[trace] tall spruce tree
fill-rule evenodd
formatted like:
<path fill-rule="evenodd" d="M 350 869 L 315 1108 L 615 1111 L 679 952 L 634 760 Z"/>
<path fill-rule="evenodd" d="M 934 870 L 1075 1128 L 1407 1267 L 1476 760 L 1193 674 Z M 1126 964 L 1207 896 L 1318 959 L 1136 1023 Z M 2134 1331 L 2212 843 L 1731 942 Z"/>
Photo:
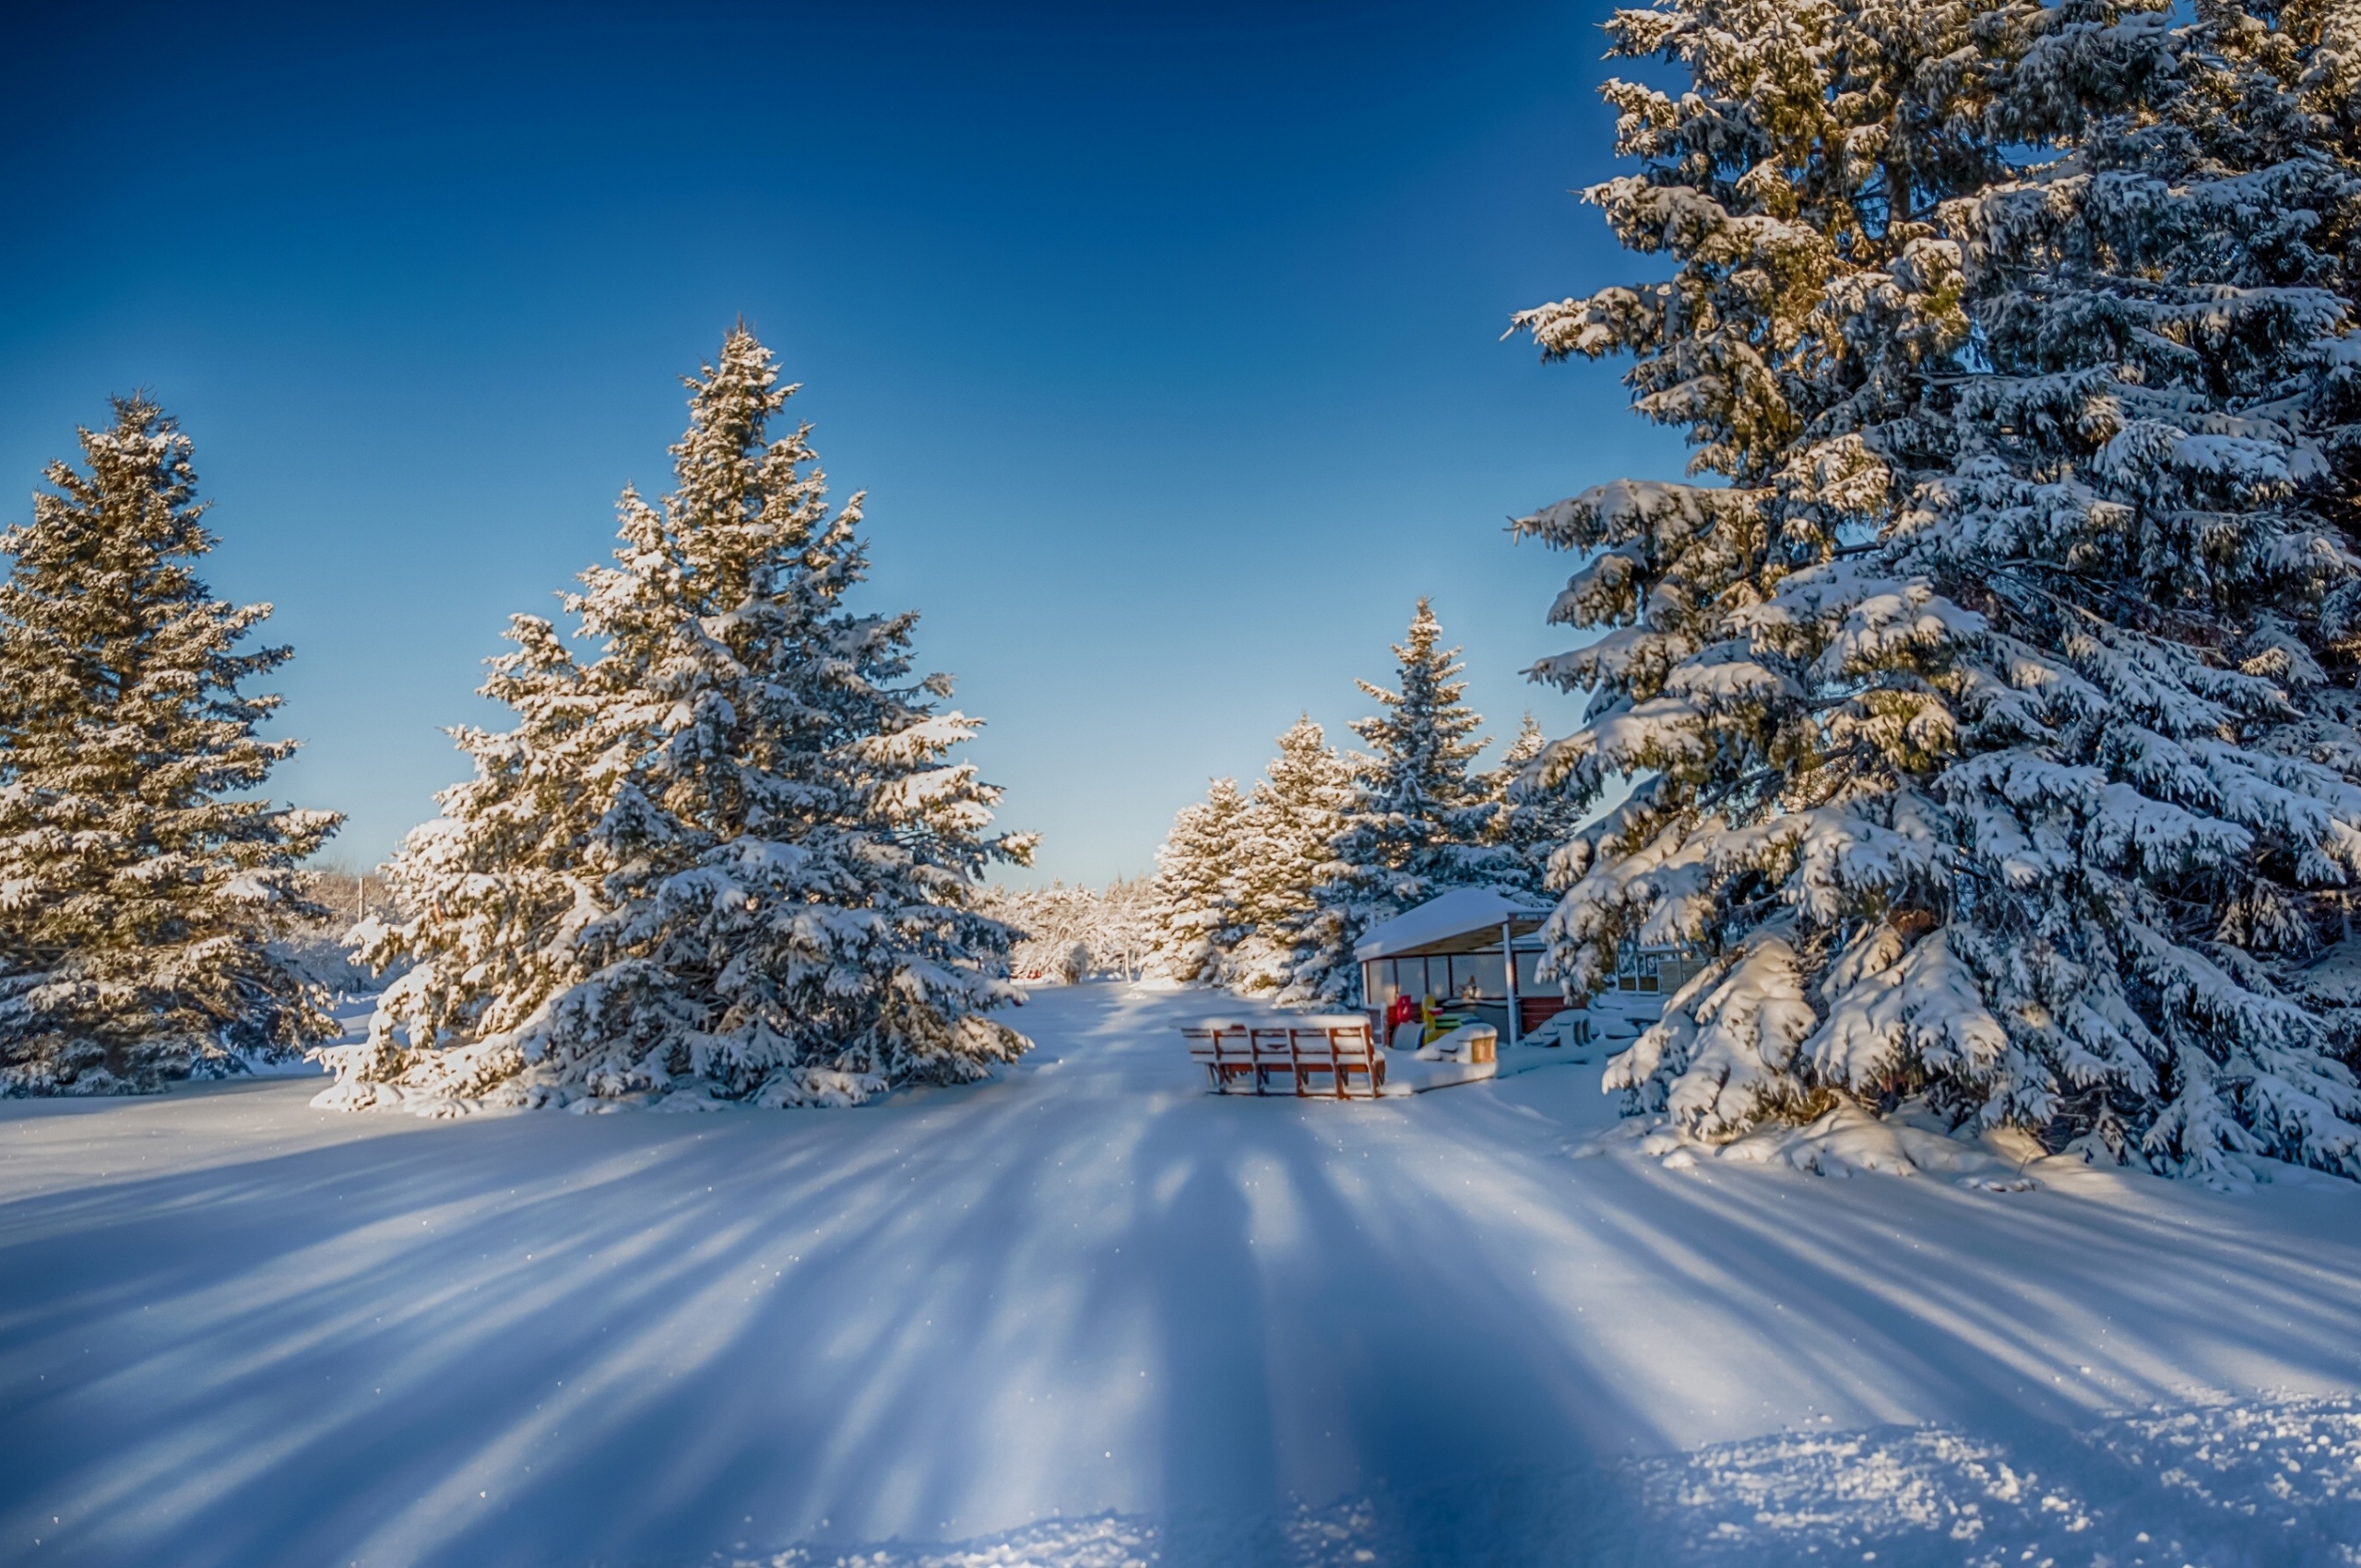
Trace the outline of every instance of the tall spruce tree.
<path fill-rule="evenodd" d="M 2280 279 L 2334 292 L 2350 320 L 2361 303 L 2361 8 L 2315 0 L 2248 6 L 2209 0 L 2194 8 L 2203 26 L 2179 61 L 2182 89 L 2167 104 L 2171 123 L 2193 152 L 2219 170 L 2257 172 L 2293 203 L 2258 202 L 2240 217 L 2275 255 Z M 2361 608 L 2350 590 L 2325 594 L 2317 627 L 2269 630 L 2270 647 L 2248 651 L 2271 663 L 2305 715 L 2301 725 L 2277 738 L 2278 746 L 2352 775 L 2361 774 Z M 2348 353 L 2308 398 L 2319 468 L 2304 486 L 2309 503 L 2349 540 L 2361 531 L 2361 355 Z M 2324 943 L 2322 957 L 2279 978 L 2327 1023 L 2348 1062 L 2361 1067 L 2361 942 L 2352 935 L 2348 896 L 2343 910 L 2319 910 L 2297 944 Z M 2290 172 L 2311 170 L 2297 192 L 2287 193 Z"/>
<path fill-rule="evenodd" d="M 845 599 L 868 571 L 859 496 L 832 513 L 805 428 L 774 439 L 768 427 L 796 388 L 778 386 L 772 355 L 741 325 L 691 387 L 691 427 L 673 451 L 676 489 L 658 506 L 625 490 L 614 565 L 592 569 L 564 602 L 596 655 L 578 660 L 549 622 L 519 616 L 484 692 L 518 715 L 509 732 L 458 731 L 477 776 L 443 794 L 443 817 L 414 833 L 386 872 L 411 919 L 375 933 L 372 959 L 414 966 L 386 992 L 365 1043 L 327 1052 L 340 1077 L 320 1103 L 430 1110 L 663 1095 L 750 1099 L 765 1105 L 857 1103 L 897 1084 L 971 1081 L 1026 1045 L 990 1013 L 1014 994 L 1004 977 L 1009 932 L 976 908 L 984 866 L 1029 860 L 1030 837 L 985 834 L 996 791 L 947 755 L 978 724 L 940 706 L 951 690 L 946 676 L 910 677 L 914 614 L 860 614 Z"/>
<path fill-rule="evenodd" d="M 335 1033 L 315 989 L 273 954 L 268 943 L 289 920 L 326 916 L 304 898 L 296 862 L 316 850 L 342 820 L 335 814 L 279 807 L 253 794 L 298 743 L 256 733 L 279 699 L 241 689 L 290 658 L 288 647 L 238 648 L 271 608 L 216 600 L 193 567 L 216 543 L 203 524 L 188 437 L 151 401 L 117 399 L 111 429 L 78 434 L 88 472 L 53 462 L 29 523 L 0 536 L 12 569 L 0 589 L 0 1093 L 109 1093 L 151 1089 L 172 1078 L 241 1072 L 253 1058 L 286 1057 Z"/>
<path fill-rule="evenodd" d="M 1186 984 L 1215 984 L 1227 979 L 1229 953 L 1238 937 L 1236 859 L 1245 804 L 1233 778 L 1213 779 L 1205 800 L 1184 807 L 1177 814 L 1167 842 L 1158 849 L 1151 927 L 1155 934 L 1147 967 L 1162 979 Z"/>
<path fill-rule="evenodd" d="M 1382 711 L 1352 726 L 1370 750 L 1358 760 L 1352 798 L 1316 896 L 1316 910 L 1303 923 L 1292 975 L 1282 1000 L 1304 1005 L 1345 1005 L 1358 1000 L 1360 978 L 1352 945 L 1372 926 L 1456 886 L 1514 885 L 1520 877 L 1513 857 L 1496 839 L 1492 824 L 1499 809 L 1469 768 L 1483 745 L 1473 737 L 1482 719 L 1465 706 L 1457 650 L 1440 647 L 1442 632 L 1428 599 L 1420 599 L 1405 642 L 1393 647 L 1399 666 L 1398 691 L 1358 682 Z"/>
<path fill-rule="evenodd" d="M 1323 729 L 1305 716 L 1278 738 L 1278 752 L 1250 795 L 1240 821 L 1235 858 L 1235 921 L 1241 931 L 1228 966 L 1228 984 L 1245 993 L 1276 992 L 1290 981 L 1306 932 L 1317 909 L 1316 891 L 1334 857 L 1334 845 L 1354 800 L 1352 764 L 1327 743 Z"/>
<path fill-rule="evenodd" d="M 1589 192 L 1629 247 L 1671 255 L 1671 279 L 1543 307 L 1518 319 L 1551 357 L 1630 352 L 1640 411 L 1686 429 L 1721 487 L 1617 482 L 1525 519 L 1525 530 L 1588 555 L 1551 617 L 1608 635 L 1536 673 L 1596 692 L 1588 726 L 1544 753 L 1537 776 L 1593 796 L 1619 771 L 1643 779 L 1627 802 L 1559 855 L 1572 884 L 1548 928 L 1558 969 L 1577 992 L 1601 984 L 1624 942 L 1689 941 L 1714 957 L 1609 1077 L 1709 1140 L 1844 1097 L 1878 1106 L 1916 1096 L 1963 1126 L 2024 1125 L 2101 1156 L 2216 1177 L 2261 1154 L 2361 1175 L 2361 1094 L 2296 980 L 2361 870 L 2361 802 L 2351 752 L 2324 739 L 2305 707 L 2353 600 L 2356 560 L 2335 517 L 2338 429 L 2355 351 L 2343 304 L 2319 276 L 2320 223 L 2348 174 L 2315 145 L 2232 147 L 2186 112 L 2214 16 L 2180 29 L 2159 5 L 1670 0 L 1611 23 L 1617 53 L 1664 56 L 1691 77 L 1681 93 L 1616 82 L 1619 146 L 1643 170 Z"/>
<path fill-rule="evenodd" d="M 1551 885 L 1549 861 L 1558 849 L 1572 839 L 1587 805 L 1578 793 L 1546 784 L 1537 766 L 1548 746 L 1548 735 L 1529 712 L 1522 716 L 1519 731 L 1504 749 L 1501 761 L 1480 778 L 1480 790 L 1495 809 L 1490 826 L 1491 839 L 1505 850 L 1513 870 L 1513 884 L 1522 891 L 1538 894 Z"/>

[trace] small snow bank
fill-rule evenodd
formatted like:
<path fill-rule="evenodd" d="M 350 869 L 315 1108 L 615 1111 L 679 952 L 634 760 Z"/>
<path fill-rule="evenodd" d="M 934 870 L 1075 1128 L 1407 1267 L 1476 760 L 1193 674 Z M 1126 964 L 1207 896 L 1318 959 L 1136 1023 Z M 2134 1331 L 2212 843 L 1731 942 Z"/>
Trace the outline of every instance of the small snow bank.
<path fill-rule="evenodd" d="M 1716 1145 L 1693 1139 L 1661 1117 L 1635 1118 L 1610 1128 L 1576 1150 L 1594 1155 L 1627 1146 L 1673 1170 L 1694 1169 L 1706 1160 L 1740 1165 L 1781 1164 L 1819 1175 L 1842 1178 L 1871 1173 L 1905 1177 L 1932 1174 L 1968 1188 L 1998 1192 L 2030 1191 L 2042 1183 L 2027 1171 L 2049 1158 L 2035 1138 L 2012 1129 L 1960 1136 L 1924 1107 L 1905 1106 L 1881 1118 L 1857 1105 L 1844 1104 L 1806 1124 L 1766 1126 L 1731 1143 Z"/>
<path fill-rule="evenodd" d="M 2267 1563 L 2293 1568 L 2352 1568 L 2361 1541 L 2361 1400 L 2344 1398 L 2235 1401 L 2119 1415 L 2089 1429 L 2012 1444 L 1940 1425 L 1795 1431 L 1586 1469 L 1518 1468 L 1488 1479 L 1394 1489 L 1250 1519 L 1158 1519 L 1117 1514 L 1042 1521 L 1003 1534 L 938 1545 L 799 1546 L 708 1558 L 709 1568 L 1216 1568 L 1247 1562 L 1300 1568 L 1494 1562 L 1595 1568 L 1657 1568 L 1663 1564 L 1780 1568 L 1805 1562 L 1847 1562 L 1884 1568 L 1988 1568 L 2041 1563 L 2142 1568 Z"/>
<path fill-rule="evenodd" d="M 2039 1188 L 2045 1176 L 2075 1171 L 2089 1166 L 2117 1167 L 2118 1162 L 2094 1138 L 2082 1139 L 2051 1155 L 2030 1134 L 2017 1128 L 1972 1133 L 1952 1131 L 1942 1119 L 1914 1101 L 1882 1117 L 1848 1102 L 1803 1125 L 1767 1125 L 1726 1145 L 1696 1139 L 1661 1115 L 1629 1118 L 1567 1149 L 1579 1158 L 1628 1149 L 1658 1160 L 1667 1170 L 1691 1170 L 1711 1161 L 1726 1165 L 1782 1165 L 1818 1175 L 1845 1178 L 1871 1173 L 1904 1177 L 1930 1174 L 1973 1190 L 2019 1193 Z M 2225 1160 L 2225 1170 L 2198 1183 L 2219 1192 L 2249 1193 L 2263 1185 L 2341 1182 L 2343 1179 L 2258 1156 Z M 2137 1160 L 2125 1169 L 2146 1170 Z"/>
<path fill-rule="evenodd" d="M 1631 1466 L 1644 1521 L 1638 1531 L 1661 1562 L 1780 1565 L 1811 1558 L 1999 1568 L 2005 1563 L 2219 1564 L 2265 1562 L 2308 1568 L 2360 1562 L 2361 1559 L 2361 1401 L 2350 1397 L 2243 1402 L 2128 1414 L 2037 1445 L 2013 1445 L 1937 1425 L 1774 1436 Z"/>
<path fill-rule="evenodd" d="M 1390 1047 L 1385 1051 L 1386 1081 L 1380 1092 L 1389 1098 L 1400 1098 L 1438 1088 L 1491 1079 L 1501 1072 L 1496 1031 L 1489 1025 L 1470 1022 L 1411 1051 Z"/>
<path fill-rule="evenodd" d="M 777 1072 L 747 1099 L 732 1099 L 706 1081 L 683 1079 L 660 1088 L 602 1096 L 564 1085 L 509 1082 L 481 1097 L 443 1090 L 344 1078 L 319 1092 L 309 1102 L 314 1109 L 345 1111 L 386 1111 L 436 1120 L 540 1111 L 562 1111 L 579 1115 L 602 1115 L 643 1111 L 664 1115 L 801 1108 L 847 1109 L 864 1105 L 888 1094 L 893 1087 L 881 1075 L 800 1065 Z"/>
<path fill-rule="evenodd" d="M 1490 1026 L 1474 1023 L 1414 1050 L 1389 1049 L 1386 1057 L 1388 1080 L 1383 1092 L 1393 1098 L 1497 1078 L 1507 1078 L 1548 1067 L 1592 1064 L 1597 1058 L 1592 1046 L 1565 1044 L 1557 1033 L 1536 1033 L 1514 1046 L 1501 1044 Z M 1471 1049 L 1480 1038 L 1490 1047 L 1489 1058 Z"/>

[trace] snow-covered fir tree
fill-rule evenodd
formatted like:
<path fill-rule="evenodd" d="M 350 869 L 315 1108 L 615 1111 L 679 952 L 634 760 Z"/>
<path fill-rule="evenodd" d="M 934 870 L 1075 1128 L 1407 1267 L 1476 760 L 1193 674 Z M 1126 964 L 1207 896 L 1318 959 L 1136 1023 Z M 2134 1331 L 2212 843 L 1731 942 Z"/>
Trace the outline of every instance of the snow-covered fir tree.
<path fill-rule="evenodd" d="M 1550 357 L 1629 352 L 1639 410 L 1687 429 L 1714 485 L 1616 482 L 1525 519 L 1525 530 L 1587 555 L 1551 619 L 1608 633 L 1536 673 L 1596 694 L 1586 728 L 1548 748 L 1534 776 L 1590 798 L 1619 772 L 1643 779 L 1629 800 L 1555 856 L 1554 959 L 1572 991 L 1594 990 L 1628 941 L 1692 943 L 1713 959 L 1609 1076 L 1709 1140 L 1846 1098 L 1879 1105 L 1915 1096 L 1963 1126 L 2023 1125 L 2102 1156 L 2214 1176 L 2258 1154 L 2361 1175 L 2361 1095 L 2299 980 L 2361 874 L 2361 803 L 2351 745 L 2319 690 L 2342 681 L 2356 564 L 2345 532 L 2355 343 L 2325 255 L 2353 173 L 2310 135 L 2239 137 L 2189 96 L 2219 77 L 2223 29 L 2274 28 L 2273 14 L 2204 6 L 2189 27 L 2158 6 L 2019 0 L 1673 0 L 1612 21 L 1616 51 L 1684 67 L 1685 91 L 1614 82 L 1619 147 L 1642 170 L 1590 191 L 1627 246 L 1671 257 L 1670 279 L 1542 307 L 1519 318 Z"/>
<path fill-rule="evenodd" d="M 1457 650 L 1441 647 L 1442 632 L 1428 599 L 1420 599 L 1404 645 L 1395 645 L 1398 691 L 1361 681 L 1361 690 L 1382 705 L 1380 714 L 1353 723 L 1369 752 L 1357 759 L 1353 796 L 1316 893 L 1316 910 L 1303 922 L 1292 974 L 1281 999 L 1302 1005 L 1346 1005 L 1358 999 L 1359 973 L 1352 946 L 1369 928 L 1453 887 L 1517 883 L 1515 859 L 1494 837 L 1493 820 L 1499 809 L 1469 767 L 1483 745 L 1473 738 L 1482 719 L 1465 706 Z"/>
<path fill-rule="evenodd" d="M 1214 778 L 1204 801 L 1180 808 L 1166 842 L 1157 849 L 1153 917 L 1154 943 L 1147 968 L 1162 979 L 1184 984 L 1213 984 L 1227 978 L 1228 955 L 1237 939 L 1236 854 L 1246 803 L 1233 778 Z"/>
<path fill-rule="evenodd" d="M 1240 932 L 1228 957 L 1225 977 L 1231 988 L 1249 994 L 1278 992 L 1290 981 L 1317 905 L 1316 893 L 1335 857 L 1335 843 L 1354 800 L 1352 764 L 1327 742 L 1323 729 L 1305 715 L 1278 738 L 1278 751 L 1250 794 L 1240 820 L 1234 863 L 1234 921 Z"/>
<path fill-rule="evenodd" d="M 1491 841 L 1504 849 L 1513 868 L 1513 883 L 1519 890 L 1537 895 L 1547 887 L 1549 858 L 1572 837 L 1589 805 L 1577 791 L 1547 783 L 1538 764 L 1548 744 L 1548 735 L 1529 711 L 1522 717 L 1519 731 L 1505 748 L 1499 763 L 1480 777 L 1481 794 L 1496 807 L 1490 825 Z"/>
<path fill-rule="evenodd" d="M 189 438 L 155 404 L 138 397 L 116 401 L 112 428 L 79 433 L 87 471 L 53 462 L 29 523 L 0 535 L 11 568 L 0 590 L 0 1094 L 104 1093 L 151 1089 L 172 1078 L 243 1071 L 254 1059 L 286 1058 L 335 1033 L 317 990 L 269 945 L 291 923 L 326 914 L 306 898 L 297 861 L 317 850 L 341 820 L 336 814 L 280 807 L 255 793 L 298 743 L 256 733 L 279 699 L 243 689 L 289 659 L 287 647 L 239 648 L 271 609 L 217 600 L 194 568 L 216 541 L 203 524 Z"/>
<path fill-rule="evenodd" d="M 2343 178 L 2310 181 L 2296 212 L 2255 214 L 2282 253 L 2280 270 L 2339 295 L 2350 318 L 2361 302 L 2361 7 L 2298 0 L 2283 6 L 2201 5 L 2201 48 L 2183 53 L 2180 90 L 2165 107 L 2192 147 L 2220 170 L 2282 171 L 2328 164 Z M 2361 772 L 2361 702 L 2353 679 L 2361 667 L 2361 624 L 2348 600 L 2330 600 L 2317 636 L 2304 638 L 2318 665 L 2308 669 L 2290 650 L 2285 669 L 2289 694 L 2307 717 L 2301 730 L 2277 743 L 2351 775 Z M 2339 476 L 2311 484 L 2311 500 L 2349 540 L 2361 529 L 2361 415 L 2351 391 L 2357 364 L 2348 358 L 2342 369 L 2343 388 L 2322 387 L 2310 423 L 2323 432 L 2318 457 Z M 2361 947 L 2347 915 L 2326 925 L 2327 952 L 2288 977 L 2293 993 L 2326 1020 L 2348 1061 L 2361 1066 Z"/>
<path fill-rule="evenodd" d="M 805 427 L 774 439 L 769 426 L 796 388 L 778 385 L 772 357 L 742 325 L 691 386 L 691 426 L 673 452 L 676 489 L 656 506 L 625 490 L 615 564 L 588 571 L 565 602 L 593 656 L 578 659 L 550 622 L 519 616 L 484 691 L 517 716 L 511 731 L 457 732 L 477 771 L 441 797 L 443 815 L 412 834 L 386 873 L 409 919 L 375 932 L 369 956 L 414 966 L 386 992 L 365 1043 L 325 1053 L 340 1075 L 321 1104 L 446 1110 L 480 1101 L 528 1105 L 670 1093 L 777 1104 L 855 1103 L 899 1084 L 972 1080 L 1026 1044 L 991 1012 L 1014 994 L 1004 978 L 1008 932 L 975 907 L 987 864 L 1029 860 L 1030 837 L 986 834 L 996 790 L 948 756 L 977 722 L 943 708 L 949 679 L 910 676 L 914 614 L 862 614 L 846 602 L 867 571 L 860 497 L 831 512 Z"/>

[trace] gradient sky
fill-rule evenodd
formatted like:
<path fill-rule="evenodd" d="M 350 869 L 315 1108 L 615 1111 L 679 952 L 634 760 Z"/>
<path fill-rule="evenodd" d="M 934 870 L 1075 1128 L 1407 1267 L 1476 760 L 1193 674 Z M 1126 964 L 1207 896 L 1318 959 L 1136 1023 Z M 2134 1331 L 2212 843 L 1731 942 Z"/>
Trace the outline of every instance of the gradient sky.
<path fill-rule="evenodd" d="M 0 19 L 0 207 L 17 216 L 0 238 L 0 520 L 23 521 L 41 469 L 118 394 L 144 386 L 184 422 L 222 543 L 208 575 L 223 595 L 275 601 L 287 731 L 307 741 L 273 791 L 350 814 L 328 858 L 374 862 L 462 768 L 440 726 L 499 719 L 472 691 L 511 612 L 533 610 L 610 547 L 619 488 L 665 489 L 689 373 L 741 314 L 778 354 L 835 487 L 869 491 L 874 607 L 919 607 L 921 665 L 957 676 L 959 707 L 989 722 L 971 754 L 1006 791 L 1001 821 L 1046 834 L 1036 877 L 1095 881 L 1147 870 L 1171 814 L 1216 774 L 1253 775 L 1299 710 L 1332 729 L 1370 710 L 1353 677 L 1384 678 L 1417 596 L 1430 593 L 1495 736 L 1526 708 L 1563 733 L 1579 703 L 1523 681 L 1523 667 L 1571 640 L 1542 618 L 1571 562 L 1504 533 L 1504 519 L 1618 473 L 1677 475 L 1679 442 L 1627 412 L 1617 364 L 1543 367 L 1526 341 L 1499 339 L 1513 309 L 1649 274 L 1568 191 L 1614 172 L 1596 6 L 1223 6 L 44 7 Z"/>

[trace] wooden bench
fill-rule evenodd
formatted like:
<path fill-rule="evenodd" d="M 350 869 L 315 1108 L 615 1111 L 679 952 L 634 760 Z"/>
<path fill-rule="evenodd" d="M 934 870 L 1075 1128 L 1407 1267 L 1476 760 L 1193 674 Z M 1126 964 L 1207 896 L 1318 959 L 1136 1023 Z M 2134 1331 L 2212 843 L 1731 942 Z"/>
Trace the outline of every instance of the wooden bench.
<path fill-rule="evenodd" d="M 1208 1020 L 1181 1029 L 1192 1059 L 1205 1071 L 1209 1090 L 1216 1093 L 1269 1095 L 1278 1091 L 1297 1097 L 1376 1098 L 1385 1083 L 1385 1059 L 1371 1040 L 1369 1020 L 1358 1015 L 1334 1015 L 1250 1024 L 1231 1019 Z"/>
<path fill-rule="evenodd" d="M 1358 1016 L 1313 1019 L 1303 1032 L 1316 1031 L 1323 1037 L 1334 1062 L 1333 1082 L 1337 1098 L 1354 1098 L 1353 1083 L 1358 1076 L 1362 1098 L 1376 1098 L 1385 1080 L 1385 1063 L 1382 1052 L 1374 1046 L 1367 1020 Z"/>
<path fill-rule="evenodd" d="M 1182 1028 L 1191 1057 L 1206 1071 L 1210 1090 L 1218 1093 L 1260 1092 L 1255 1084 L 1255 1065 L 1248 1026 L 1240 1020 L 1218 1019 Z"/>
<path fill-rule="evenodd" d="M 1270 1084 L 1275 1077 L 1284 1080 L 1289 1093 L 1302 1094 L 1302 1081 L 1293 1051 L 1289 1030 L 1284 1026 L 1259 1024 L 1252 1031 L 1252 1036 L 1257 1094 L 1266 1095 L 1271 1092 Z"/>
<path fill-rule="evenodd" d="M 1317 1092 L 1316 1086 L 1323 1084 L 1327 1097 L 1341 1097 L 1340 1062 L 1326 1030 L 1292 1027 L 1287 1031 L 1297 1068 L 1297 1094 L 1309 1095 Z"/>

